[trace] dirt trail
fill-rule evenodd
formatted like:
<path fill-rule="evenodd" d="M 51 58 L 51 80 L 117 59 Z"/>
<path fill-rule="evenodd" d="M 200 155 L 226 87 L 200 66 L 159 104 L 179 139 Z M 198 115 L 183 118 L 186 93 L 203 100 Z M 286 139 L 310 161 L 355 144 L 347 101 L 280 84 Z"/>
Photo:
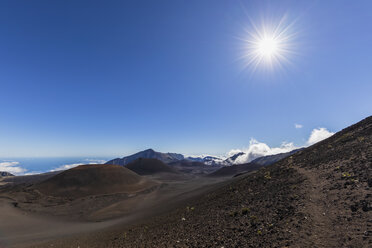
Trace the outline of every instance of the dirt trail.
<path fill-rule="evenodd" d="M 310 227 L 305 229 L 306 235 L 303 235 L 305 243 L 309 243 L 313 247 L 337 247 L 337 240 L 335 237 L 335 232 L 332 219 L 332 214 L 330 210 L 329 205 L 328 196 L 324 192 L 324 187 L 326 183 L 325 179 L 319 176 L 319 173 L 314 172 L 310 170 L 299 167 L 295 169 L 306 178 L 304 183 L 305 191 L 305 201 L 304 206 L 302 210 L 304 214 L 306 219 L 310 221 Z"/>

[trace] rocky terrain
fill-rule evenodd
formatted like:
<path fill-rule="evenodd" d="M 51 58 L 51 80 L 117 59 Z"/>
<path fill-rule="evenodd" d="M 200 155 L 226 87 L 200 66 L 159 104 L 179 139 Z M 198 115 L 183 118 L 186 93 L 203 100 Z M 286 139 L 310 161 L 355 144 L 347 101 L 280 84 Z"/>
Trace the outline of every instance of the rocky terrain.
<path fill-rule="evenodd" d="M 120 228 L 115 231 L 102 232 L 94 236 L 90 235 L 73 239 L 53 242 L 56 247 L 71 247 L 75 244 L 84 247 L 252 247 L 372 247 L 372 222 L 371 218 L 372 202 L 371 190 L 372 184 L 371 174 L 372 162 L 372 116 L 345 129 L 331 137 L 272 165 L 253 173 L 234 178 L 231 182 L 185 203 L 183 207 L 134 225 Z"/>
<path fill-rule="evenodd" d="M 121 166 L 105 165 L 92 166 L 92 173 L 85 173 L 88 167 L 79 167 L 58 174 L 42 182 L 1 187 L 0 216 L 2 220 L 0 227 L 4 229 L 14 226 L 10 237 L 3 239 L 0 232 L 0 245 L 2 240 L 15 242 L 13 247 L 189 247 L 372 247 L 372 197 L 371 193 L 372 181 L 372 116 L 308 148 L 299 151 L 269 166 L 250 164 L 225 167 L 218 172 L 224 177 L 214 176 L 186 179 L 153 181 L 156 170 L 145 176 L 141 176 Z M 122 189 L 131 184 L 138 184 L 139 180 L 154 182 L 154 186 L 135 194 L 119 193 L 113 185 L 125 184 L 118 187 Z M 134 163 L 134 168 L 146 169 L 148 160 L 141 159 Z M 42 216 L 52 216 L 40 224 L 35 224 L 41 229 L 34 232 L 28 225 L 39 223 Z M 62 222 L 54 220 L 54 216 L 75 218 L 73 222 Z M 159 165 L 153 168 L 164 169 L 173 167 L 156 160 Z M 48 226 L 62 228 L 48 233 Z M 241 173 L 242 168 L 252 167 L 252 171 Z M 14 222 L 15 216 L 20 219 L 21 226 Z M 100 221 L 107 219 L 111 220 L 95 224 L 90 221 Z M 25 232 L 31 232 L 33 243 Z M 32 212 L 36 212 L 41 217 L 35 218 Z M 98 171 L 105 167 L 108 172 Z M 86 191 L 86 186 L 95 192 Z M 28 218 L 28 222 L 21 221 Z"/>

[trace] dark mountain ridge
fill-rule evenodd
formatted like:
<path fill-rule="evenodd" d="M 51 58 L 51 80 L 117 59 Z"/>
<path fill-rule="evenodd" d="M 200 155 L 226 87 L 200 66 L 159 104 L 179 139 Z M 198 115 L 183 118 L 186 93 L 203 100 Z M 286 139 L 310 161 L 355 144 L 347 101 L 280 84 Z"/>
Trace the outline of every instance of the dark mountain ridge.
<path fill-rule="evenodd" d="M 172 153 L 165 153 L 157 152 L 152 149 L 149 149 L 136 153 L 132 155 L 121 158 L 116 158 L 105 163 L 107 164 L 111 164 L 124 166 L 140 158 L 144 158 L 155 159 L 159 160 L 165 163 L 168 163 L 184 159 L 184 157 L 182 154 Z"/>
<path fill-rule="evenodd" d="M 3 177 L 14 176 L 14 175 L 8 172 L 2 171 L 0 171 L 0 177 Z"/>

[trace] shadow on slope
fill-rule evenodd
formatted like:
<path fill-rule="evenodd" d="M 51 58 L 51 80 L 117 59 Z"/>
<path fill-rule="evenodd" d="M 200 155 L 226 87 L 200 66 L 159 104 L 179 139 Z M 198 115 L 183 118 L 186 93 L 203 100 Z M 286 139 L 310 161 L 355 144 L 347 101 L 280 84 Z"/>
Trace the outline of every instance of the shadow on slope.
<path fill-rule="evenodd" d="M 177 171 L 161 161 L 156 159 L 142 158 L 140 158 L 126 165 L 125 167 L 130 170 L 140 175 L 150 175 L 160 173 L 178 173 L 178 171 Z"/>

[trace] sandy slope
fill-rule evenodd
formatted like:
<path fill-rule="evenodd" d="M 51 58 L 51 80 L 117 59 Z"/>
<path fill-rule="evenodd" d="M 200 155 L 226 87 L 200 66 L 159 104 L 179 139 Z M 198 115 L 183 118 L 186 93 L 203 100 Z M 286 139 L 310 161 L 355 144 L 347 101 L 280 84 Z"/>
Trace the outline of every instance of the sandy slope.
<path fill-rule="evenodd" d="M 19 198 L 20 192 L 15 193 L 6 191 L 0 194 L 0 247 L 27 247 L 33 244 L 38 247 L 43 243 L 49 240 L 56 245 L 59 241 L 73 240 L 77 237 L 83 237 L 92 235 L 98 237 L 95 233 L 102 233 L 103 230 L 109 233 L 113 230 L 120 230 L 125 226 L 143 221 L 152 216 L 166 212 L 178 206 L 183 202 L 215 187 L 222 181 L 217 179 L 210 180 L 200 179 L 174 180 L 173 178 L 167 179 L 163 174 L 161 177 L 155 176 L 148 177 L 151 180 L 163 180 L 160 185 L 143 192 L 128 195 L 124 194 L 100 195 L 100 196 L 80 198 L 72 201 L 64 202 L 57 204 L 57 201 L 51 203 L 42 198 L 37 201 L 25 203 Z M 24 197 L 25 192 L 21 192 L 21 196 Z M 17 199 L 17 207 L 13 204 Z"/>

